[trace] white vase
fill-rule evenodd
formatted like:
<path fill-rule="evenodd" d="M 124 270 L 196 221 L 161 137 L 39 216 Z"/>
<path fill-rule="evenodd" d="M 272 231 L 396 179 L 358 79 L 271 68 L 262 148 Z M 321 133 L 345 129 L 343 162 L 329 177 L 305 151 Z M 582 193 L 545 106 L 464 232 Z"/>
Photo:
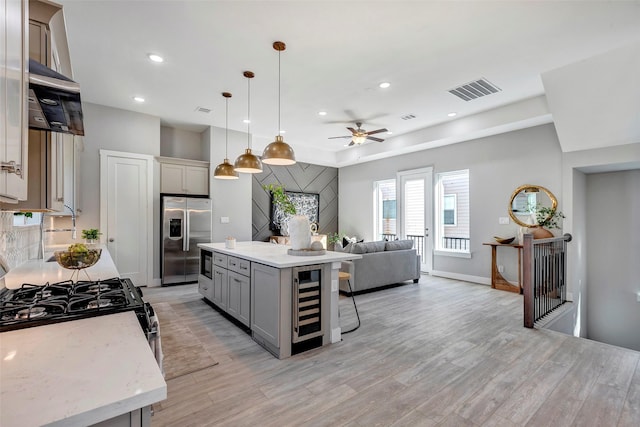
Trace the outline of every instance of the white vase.
<path fill-rule="evenodd" d="M 311 238 L 309 222 L 308 218 L 303 215 L 294 215 L 289 221 L 288 225 L 291 247 L 293 250 L 297 250 L 309 248 L 311 243 Z"/>

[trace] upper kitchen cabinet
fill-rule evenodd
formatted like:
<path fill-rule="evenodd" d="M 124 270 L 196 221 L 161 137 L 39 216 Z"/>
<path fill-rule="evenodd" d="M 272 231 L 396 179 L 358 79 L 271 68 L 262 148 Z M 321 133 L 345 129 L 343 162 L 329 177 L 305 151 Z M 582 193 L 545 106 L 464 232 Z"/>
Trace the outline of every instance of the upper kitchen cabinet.
<path fill-rule="evenodd" d="M 176 194 L 197 195 L 209 196 L 209 162 L 167 157 L 157 157 L 160 164 L 160 193 Z"/>
<path fill-rule="evenodd" d="M 29 79 L 25 83 L 26 92 L 24 133 L 26 144 L 25 156 L 28 160 L 29 169 L 23 173 L 29 185 L 24 190 L 26 197 L 22 197 L 16 205 L 1 207 L 21 209 L 49 209 L 65 215 L 70 214 L 70 209 L 79 213 L 77 197 L 79 193 L 78 182 L 80 152 L 83 145 L 82 137 L 68 133 L 64 133 L 66 124 L 62 119 L 51 119 L 54 113 L 66 117 L 70 114 L 57 111 L 64 105 L 65 111 L 69 109 L 65 91 L 61 90 L 49 95 L 42 87 L 40 76 L 52 71 L 58 73 L 57 82 L 59 78 L 72 79 L 72 74 L 62 5 L 46 0 L 32 0 L 24 3 L 27 8 L 28 19 L 25 20 L 28 36 L 25 40 L 25 57 L 33 61 L 29 67 Z M 16 3 L 16 0 L 0 0 L 0 2 Z M 71 86 L 76 85 L 73 81 L 63 81 Z M 41 106 L 46 101 L 47 107 Z"/>
<path fill-rule="evenodd" d="M 0 46 L 4 47 L 0 51 L 0 202 L 14 204 L 21 200 L 27 200 L 28 154 L 27 108 L 28 59 L 27 51 L 28 39 L 28 5 L 26 0 L 0 0 L 0 8 L 3 12 L 0 16 Z"/>

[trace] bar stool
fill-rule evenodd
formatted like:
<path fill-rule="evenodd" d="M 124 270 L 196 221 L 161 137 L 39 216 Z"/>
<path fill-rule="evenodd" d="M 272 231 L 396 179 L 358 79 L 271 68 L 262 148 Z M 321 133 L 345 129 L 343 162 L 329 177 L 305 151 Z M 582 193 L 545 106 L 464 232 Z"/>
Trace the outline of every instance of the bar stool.
<path fill-rule="evenodd" d="M 358 329 L 361 324 L 359 315 L 357 307 L 354 296 L 354 293 L 350 283 L 351 274 L 347 272 L 339 271 L 339 281 L 343 281 L 346 280 L 347 282 L 350 293 L 355 311 L 357 319 L 357 324 L 354 328 L 347 331 L 342 331 L 342 334 L 350 333 Z"/>

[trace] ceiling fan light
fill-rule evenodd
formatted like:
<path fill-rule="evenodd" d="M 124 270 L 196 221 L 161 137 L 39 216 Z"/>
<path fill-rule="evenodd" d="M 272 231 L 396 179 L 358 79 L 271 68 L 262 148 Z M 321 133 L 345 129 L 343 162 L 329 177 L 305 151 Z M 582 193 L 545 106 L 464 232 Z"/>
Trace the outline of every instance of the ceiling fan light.
<path fill-rule="evenodd" d="M 354 143 L 359 145 L 364 143 L 365 141 L 366 143 L 366 136 L 358 135 L 355 136 L 354 135 L 352 140 Z"/>
<path fill-rule="evenodd" d="M 214 178 L 219 179 L 223 179 L 230 180 L 239 178 L 239 174 L 234 170 L 234 166 L 230 164 L 229 159 L 225 158 L 223 163 L 219 164 L 216 168 L 214 172 Z"/>
<path fill-rule="evenodd" d="M 271 165 L 291 165 L 296 163 L 294 150 L 284 141 L 282 135 L 277 135 L 274 142 L 271 142 L 264 150 L 262 157 L 262 162 Z"/>
<path fill-rule="evenodd" d="M 242 173 L 262 173 L 262 164 L 259 158 L 253 154 L 250 148 L 247 148 L 244 153 L 239 156 L 236 160 L 234 166 L 234 171 Z"/>

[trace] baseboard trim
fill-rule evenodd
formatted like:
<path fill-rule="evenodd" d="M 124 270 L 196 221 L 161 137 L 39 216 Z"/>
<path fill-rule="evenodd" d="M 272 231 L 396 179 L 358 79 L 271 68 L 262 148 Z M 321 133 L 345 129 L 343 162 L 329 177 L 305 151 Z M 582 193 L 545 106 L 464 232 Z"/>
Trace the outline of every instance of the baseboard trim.
<path fill-rule="evenodd" d="M 155 278 L 146 286 L 151 287 L 161 287 L 162 283 L 160 278 Z"/>
<path fill-rule="evenodd" d="M 447 278 L 464 281 L 486 285 L 491 285 L 491 278 L 479 276 L 469 275 L 437 270 L 431 270 L 430 275 L 434 276 Z"/>

